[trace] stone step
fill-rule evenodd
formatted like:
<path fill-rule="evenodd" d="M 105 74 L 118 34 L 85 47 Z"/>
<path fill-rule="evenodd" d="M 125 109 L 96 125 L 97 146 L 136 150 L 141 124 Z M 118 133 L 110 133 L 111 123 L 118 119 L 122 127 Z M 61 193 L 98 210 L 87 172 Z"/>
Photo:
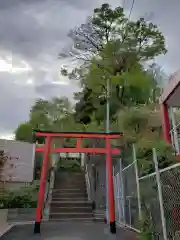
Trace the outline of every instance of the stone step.
<path fill-rule="evenodd" d="M 60 180 L 62 181 L 63 179 L 65 181 L 72 180 L 76 179 L 74 180 L 85 180 L 85 175 L 63 175 L 59 176 L 55 175 L 55 180 L 61 181 Z"/>
<path fill-rule="evenodd" d="M 69 195 L 73 194 L 71 195 L 78 194 L 87 194 L 87 190 L 85 189 L 81 189 L 83 190 L 78 190 L 74 191 L 70 190 L 62 191 L 52 191 L 52 195 L 54 196 L 57 195 L 61 195 L 65 194 Z"/>
<path fill-rule="evenodd" d="M 66 177 L 56 178 L 55 176 L 55 181 L 60 182 L 67 182 L 76 181 L 80 182 L 81 181 L 85 182 L 85 177 L 84 176 L 82 177 Z"/>
<path fill-rule="evenodd" d="M 85 183 L 86 182 L 85 178 L 81 179 L 73 178 L 71 179 L 61 179 L 61 180 L 59 179 L 55 179 L 55 183 L 61 183 L 59 184 L 64 183 L 66 184 L 67 183 L 73 183 L 71 182 L 78 183 Z"/>
<path fill-rule="evenodd" d="M 105 210 L 97 210 L 93 211 L 94 216 L 94 220 L 97 222 L 104 222 L 105 212 Z"/>
<path fill-rule="evenodd" d="M 86 192 L 82 193 L 71 193 L 65 192 L 67 193 L 54 193 L 52 194 L 52 198 L 87 198 L 87 193 Z"/>
<path fill-rule="evenodd" d="M 64 178 L 65 181 L 72 180 L 85 180 L 85 175 L 74 175 L 70 176 L 72 175 L 66 176 L 62 176 L 64 175 L 60 176 L 55 176 L 55 180 L 61 180 L 61 182 Z"/>
<path fill-rule="evenodd" d="M 57 219 L 50 218 L 49 221 L 53 221 L 51 222 L 55 221 L 62 222 L 84 222 L 82 223 L 86 222 L 89 223 L 87 222 L 92 222 L 95 220 L 92 218 L 67 218 L 63 219 L 59 218 L 61 219 L 55 218 Z"/>
<path fill-rule="evenodd" d="M 78 182 L 74 181 L 68 182 L 65 181 L 61 182 L 56 182 L 55 180 L 54 186 L 60 186 L 58 187 L 65 188 L 71 186 L 77 186 L 75 187 L 81 186 L 85 186 L 86 184 L 87 183 L 83 181 L 82 183 L 82 181 Z"/>
<path fill-rule="evenodd" d="M 86 201 L 75 201 L 77 202 L 73 201 L 56 201 L 52 200 L 51 205 L 51 207 L 92 207 L 92 202 Z"/>
<path fill-rule="evenodd" d="M 58 173 L 57 171 L 56 175 L 61 177 L 64 176 L 71 176 L 69 177 L 74 176 L 83 176 L 84 174 L 84 172 L 82 171 L 80 172 L 62 172 Z"/>
<path fill-rule="evenodd" d="M 73 195 L 78 194 L 76 195 L 81 195 L 87 192 L 84 190 L 86 189 L 79 191 L 62 191 L 64 192 L 60 191 L 53 191 L 52 194 L 55 195 L 63 195 L 61 194 Z"/>
<path fill-rule="evenodd" d="M 80 198 L 76 197 L 65 197 L 61 196 L 63 197 L 54 197 L 53 196 L 52 201 L 71 201 L 72 200 L 74 202 L 85 201 L 88 199 L 85 197 L 78 197 Z"/>
<path fill-rule="evenodd" d="M 63 179 L 59 180 L 55 179 L 55 182 L 60 183 L 69 183 L 73 182 L 78 183 L 85 183 L 86 182 L 84 178 L 82 179 L 75 179 L 77 178 L 73 179 L 74 178 L 70 179 Z"/>
<path fill-rule="evenodd" d="M 104 218 L 99 218 L 95 217 L 94 216 L 93 221 L 97 222 L 101 222 L 102 223 L 103 222 L 104 224 Z"/>
<path fill-rule="evenodd" d="M 55 206 L 51 206 L 51 213 L 68 213 L 66 212 L 70 213 L 68 212 L 75 213 L 79 212 L 82 213 L 92 213 L 92 207 L 90 206 L 77 207 L 75 206 L 76 207 L 71 206 L 70 208 L 70 206 L 66 207 L 61 207 L 61 206 L 59 207 Z"/>
<path fill-rule="evenodd" d="M 61 188 L 59 189 L 53 189 L 52 191 L 53 193 L 57 193 L 72 192 L 81 192 L 87 189 L 85 188 L 67 188 L 69 189 L 65 188 Z"/>
<path fill-rule="evenodd" d="M 93 214 L 92 213 L 88 213 L 84 212 L 86 213 L 81 212 L 83 213 L 79 212 L 64 212 L 60 213 L 50 213 L 50 218 L 53 219 L 60 219 L 73 218 L 77 218 L 75 219 L 80 218 L 93 218 Z"/>
<path fill-rule="evenodd" d="M 59 185 L 55 184 L 54 187 L 54 189 L 59 189 L 57 190 L 64 189 L 68 189 L 66 190 L 71 189 L 78 189 L 76 188 L 81 189 L 86 189 L 86 184 L 74 184 L 64 185 L 66 184 Z"/>

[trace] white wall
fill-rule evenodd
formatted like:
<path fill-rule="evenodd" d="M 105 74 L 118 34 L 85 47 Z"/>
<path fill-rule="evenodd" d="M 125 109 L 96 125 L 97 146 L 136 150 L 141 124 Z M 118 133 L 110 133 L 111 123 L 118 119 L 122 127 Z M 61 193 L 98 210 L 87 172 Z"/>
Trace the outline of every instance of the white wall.
<path fill-rule="evenodd" d="M 1 180 L 5 181 L 16 182 L 30 182 L 33 180 L 34 166 L 34 161 L 35 145 L 33 144 L 11 140 L 6 140 L 0 139 L 0 150 L 4 150 L 5 154 L 9 157 L 7 162 L 6 163 L 2 172 Z"/>

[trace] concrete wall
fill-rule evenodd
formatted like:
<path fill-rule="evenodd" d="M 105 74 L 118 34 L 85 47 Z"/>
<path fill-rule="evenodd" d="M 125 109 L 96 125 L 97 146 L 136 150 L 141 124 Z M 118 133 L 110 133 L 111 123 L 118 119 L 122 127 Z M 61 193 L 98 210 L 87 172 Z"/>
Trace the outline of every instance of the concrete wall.
<path fill-rule="evenodd" d="M 8 181 L 13 183 L 24 182 L 31 182 L 33 179 L 34 167 L 34 163 L 35 145 L 33 144 L 12 140 L 8 140 L 0 139 L 0 150 L 3 150 L 8 157 L 8 159 L 4 167 L 1 171 L 1 180 L 4 181 Z"/>

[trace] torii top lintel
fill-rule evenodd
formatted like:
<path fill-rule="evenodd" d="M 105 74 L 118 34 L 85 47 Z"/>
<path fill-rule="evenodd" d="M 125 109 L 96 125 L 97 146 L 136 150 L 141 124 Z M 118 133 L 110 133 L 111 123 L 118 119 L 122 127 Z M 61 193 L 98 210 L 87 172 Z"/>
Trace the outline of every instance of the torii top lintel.
<path fill-rule="evenodd" d="M 73 138 L 99 138 L 103 139 L 107 138 L 112 139 L 117 139 L 121 137 L 122 133 L 111 132 L 109 133 L 103 133 L 85 132 L 51 132 L 35 130 L 35 132 L 34 130 L 36 136 L 39 137 L 56 137 Z"/>
<path fill-rule="evenodd" d="M 94 139 L 106 139 L 104 140 L 111 139 L 118 139 L 120 138 L 122 134 L 120 133 L 116 133 L 112 132 L 108 133 L 103 133 L 83 132 L 50 132 L 44 131 L 34 130 L 35 136 L 37 137 L 54 138 L 52 137 L 69 138 L 77 138 L 77 140 L 76 147 L 70 148 L 57 148 L 51 147 L 51 152 L 70 152 L 74 153 L 75 152 L 94 153 L 100 154 L 102 153 L 106 153 L 107 148 L 85 148 L 81 146 L 81 140 L 85 138 Z M 44 152 L 45 148 L 45 146 L 40 146 L 42 147 L 36 147 L 36 152 Z M 115 148 L 111 149 L 112 154 L 120 154 L 120 150 Z"/>

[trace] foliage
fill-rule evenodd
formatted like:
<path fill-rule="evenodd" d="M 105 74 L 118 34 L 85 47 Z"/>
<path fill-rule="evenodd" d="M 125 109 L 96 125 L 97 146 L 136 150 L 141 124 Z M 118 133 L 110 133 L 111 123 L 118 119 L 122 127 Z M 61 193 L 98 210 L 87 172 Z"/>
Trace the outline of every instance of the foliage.
<path fill-rule="evenodd" d="M 123 132 L 123 143 L 130 144 L 135 143 L 139 140 L 143 138 L 153 139 L 158 137 L 159 138 L 161 137 L 159 131 L 161 127 L 160 116 L 159 111 L 154 108 L 154 106 L 148 105 L 139 105 L 134 107 L 128 108 L 124 108 L 123 110 L 119 111 L 118 118 L 118 125 L 119 129 Z"/>
<path fill-rule="evenodd" d="M 2 185 L 4 185 L 4 175 L 3 177 L 1 173 L 4 173 L 4 168 L 7 166 L 13 167 L 13 164 L 10 164 L 8 160 L 12 158 L 6 154 L 2 149 L 0 152 L 0 181 L 2 181 Z M 11 179 L 11 178 L 9 175 L 8 177 Z M 4 188 L 4 187 L 5 186 L 1 187 Z"/>
<path fill-rule="evenodd" d="M 136 143 L 138 153 L 145 166 L 143 171 L 152 170 L 148 153 L 156 143 L 162 156 L 160 165 L 162 167 L 174 161 L 171 149 L 164 142 L 160 141 L 161 125 L 159 122 L 160 117 L 157 105 L 158 98 L 162 88 L 162 82 L 164 76 L 156 64 L 148 66 L 149 60 L 154 60 L 155 57 L 166 53 L 164 37 L 156 25 L 146 21 L 142 18 L 135 21 L 129 21 L 125 15 L 123 8 L 119 7 L 114 9 L 108 4 L 104 4 L 95 9 L 91 17 L 89 17 L 86 23 L 70 31 L 69 36 L 72 40 L 73 44 L 73 50 L 67 50 L 60 55 L 64 58 L 71 56 L 80 59 L 78 67 L 74 68 L 69 73 L 68 69 L 61 69 L 61 74 L 67 76 L 71 79 L 77 79 L 81 89 L 75 96 L 76 103 L 73 109 L 67 98 L 55 98 L 50 101 L 46 100 L 38 99 L 31 110 L 29 122 L 33 128 L 39 128 L 40 130 L 63 131 L 104 131 L 106 119 L 106 110 L 107 100 L 109 100 L 110 106 L 110 112 L 111 130 L 123 132 L 123 136 L 120 144 L 123 149 L 127 150 L 132 143 Z M 107 93 L 107 82 L 110 82 L 109 97 Z M 65 141 L 65 145 L 75 143 Z M 167 156 L 162 154 L 166 152 Z"/>
<path fill-rule="evenodd" d="M 37 190 L 35 186 L 31 186 L 29 187 L 24 187 L 19 189 L 15 191 L 7 191 L 0 195 L 0 207 L 1 209 L 16 208 L 35 208 L 37 205 Z"/>
<path fill-rule="evenodd" d="M 162 34 L 159 30 L 156 25 L 147 22 L 142 17 L 136 21 L 128 21 L 123 12 L 123 8 L 119 7 L 112 9 L 109 4 L 104 4 L 99 8 L 94 9 L 93 15 L 88 19 L 86 23 L 75 29 L 70 31 L 69 35 L 73 41 L 73 45 L 76 57 L 83 59 L 81 66 L 74 69 L 69 74 L 67 69 L 62 69 L 61 73 L 69 77 L 70 79 L 75 78 L 79 80 L 83 89 L 75 108 L 76 111 L 75 116 L 77 121 L 85 124 L 89 124 L 91 120 L 91 113 L 95 114 L 96 120 L 98 123 L 105 119 L 105 107 L 107 99 L 107 79 L 109 79 L 111 86 L 109 100 L 111 104 L 110 112 L 111 120 L 114 119 L 119 107 L 141 104 L 146 104 L 157 101 L 160 92 L 154 79 L 155 69 L 151 66 L 149 72 L 142 67 L 145 61 L 150 60 L 159 55 L 166 52 L 164 38 Z M 70 52 L 72 55 L 72 48 Z"/>
<path fill-rule="evenodd" d="M 145 175 L 154 172 L 154 164 L 152 160 L 152 148 L 156 148 L 159 166 L 160 169 L 164 168 L 176 162 L 176 159 L 174 149 L 170 145 L 163 141 L 159 130 L 160 126 L 159 119 L 159 111 L 156 111 L 146 106 L 139 106 L 137 107 L 132 107 L 128 109 L 121 110 L 119 114 L 119 127 L 123 133 L 121 140 L 121 145 L 124 146 L 124 153 L 125 151 L 129 152 L 129 147 L 134 143 L 136 147 L 138 162 L 140 171 L 140 175 Z M 129 158 L 124 154 L 124 158 Z M 132 151 L 128 154 L 131 156 Z M 131 160 L 131 158 L 128 159 Z"/>
<path fill-rule="evenodd" d="M 45 130 L 49 129 L 50 130 L 64 127 L 59 123 L 61 123 L 61 119 L 66 118 L 72 111 L 71 105 L 68 99 L 64 97 L 60 97 L 62 98 L 54 98 L 49 101 L 47 100 L 38 99 L 34 105 L 32 106 L 30 114 L 30 122 L 33 126 L 33 127 L 38 129 Z"/>
<path fill-rule="evenodd" d="M 81 170 L 81 168 L 79 162 L 76 161 L 78 160 L 70 160 L 64 159 L 66 160 L 61 159 L 58 164 L 58 169 L 59 171 L 74 172 L 80 172 Z"/>
<path fill-rule="evenodd" d="M 70 117 L 72 114 L 72 107 L 70 102 L 67 98 L 63 97 L 59 97 L 61 98 L 54 98 L 49 101 L 48 100 L 38 99 L 32 107 L 30 113 L 29 121 L 21 124 L 18 127 L 15 131 L 16 140 L 31 142 L 32 142 L 33 130 L 34 129 L 44 130 L 51 131 L 62 131 L 66 128 L 67 124 L 64 124 L 68 121 L 69 122 L 71 121 Z"/>
<path fill-rule="evenodd" d="M 3 152 L 5 151 L 0 151 L 0 168 L 3 168 L 6 163 L 8 159 L 8 156 Z"/>
<path fill-rule="evenodd" d="M 33 141 L 32 136 L 33 138 L 32 129 L 32 124 L 29 122 L 24 122 L 26 123 L 21 123 L 17 128 L 15 131 L 15 136 L 16 140 L 28 142 L 32 143 L 32 139 Z"/>
<path fill-rule="evenodd" d="M 128 52 L 134 54 L 134 53 L 138 54 L 138 59 L 153 59 L 154 57 L 166 52 L 164 44 L 164 38 L 162 34 L 157 27 L 157 26 L 151 23 L 147 23 L 144 18 L 141 18 L 136 21 L 128 21 L 124 13 L 123 8 L 119 7 L 112 9 L 109 4 L 106 3 L 101 5 L 99 8 L 95 8 L 92 16 L 87 19 L 86 23 L 79 26 L 70 31 L 69 36 L 73 40 L 74 55 L 82 59 L 82 55 L 84 57 L 83 60 L 87 60 L 87 55 L 93 56 L 103 49 L 105 45 L 111 41 L 113 41 L 120 47 L 119 51 L 122 61 L 124 60 L 128 48 Z M 69 55 L 64 53 L 62 56 L 65 57 L 65 55 Z"/>
<path fill-rule="evenodd" d="M 40 174 L 42 165 L 43 157 L 43 153 L 36 152 L 38 153 L 35 154 L 35 158 L 34 173 L 34 180 L 36 180 L 40 179 Z"/>
<path fill-rule="evenodd" d="M 154 164 L 152 158 L 152 148 L 156 148 L 156 149 L 158 160 L 159 169 L 162 169 L 167 167 L 177 162 L 177 160 L 175 156 L 175 151 L 172 146 L 160 139 L 154 139 L 150 141 L 149 141 L 143 137 L 141 140 L 140 139 L 136 145 L 137 147 L 137 155 L 139 166 L 141 176 L 142 175 L 150 174 L 150 173 L 154 172 Z"/>
<path fill-rule="evenodd" d="M 109 67 L 108 73 L 104 73 L 106 72 L 98 66 L 102 65 L 104 67 L 106 63 L 102 60 L 93 60 L 89 67 L 89 71 L 84 80 L 84 85 L 83 89 L 82 94 L 76 95 L 77 102 L 75 108 L 75 118 L 79 121 L 85 124 L 89 124 L 91 120 L 91 115 L 94 114 L 95 118 L 98 123 L 104 120 L 106 116 L 107 90 L 107 82 L 109 78 L 110 84 L 109 100 L 110 104 L 110 112 L 111 120 L 114 120 L 119 108 L 124 108 L 124 106 L 130 107 L 139 104 L 148 104 L 156 102 L 159 91 L 156 83 L 153 78 L 152 74 L 144 69 L 141 65 L 137 63 L 127 71 L 113 75 L 114 69 L 113 65 Z M 112 62 L 110 56 L 108 56 L 105 62 L 108 61 L 107 65 Z"/>
<path fill-rule="evenodd" d="M 148 70 L 151 75 L 153 76 L 154 82 L 156 82 L 158 85 L 158 89 L 160 92 L 159 94 L 157 91 L 156 95 L 157 93 L 158 95 L 162 93 L 163 88 L 166 84 L 168 81 L 169 77 L 160 66 L 155 63 L 154 63 L 150 65 Z"/>
<path fill-rule="evenodd" d="M 135 144 L 140 172 L 140 176 L 154 172 L 154 165 L 152 159 L 152 148 L 156 147 L 158 158 L 159 169 L 164 168 L 172 164 L 176 161 L 174 150 L 166 143 L 161 138 L 161 127 L 159 110 L 158 105 L 158 99 L 161 93 L 163 83 L 166 78 L 163 72 L 156 64 L 148 66 L 149 60 L 154 60 L 155 57 L 166 53 L 164 37 L 156 25 L 146 21 L 142 18 L 135 21 L 129 21 L 125 15 L 123 9 L 119 7 L 112 9 L 109 4 L 103 4 L 101 7 L 94 9 L 93 15 L 89 17 L 86 23 L 70 31 L 69 35 L 73 43 L 73 49 L 60 54 L 62 58 L 72 56 L 79 60 L 78 67 L 74 68 L 69 73 L 68 69 L 61 69 L 61 74 L 68 77 L 77 80 L 81 88 L 80 92 L 75 94 L 76 103 L 74 110 L 67 98 L 55 98 L 50 101 L 46 100 L 38 99 L 31 110 L 29 122 L 27 124 L 33 128 L 39 128 L 40 130 L 63 131 L 85 131 L 89 132 L 98 131 L 104 131 L 106 123 L 106 110 L 107 100 L 109 100 L 110 106 L 110 112 L 111 130 L 123 132 L 122 140 L 115 144 L 121 145 L 123 161 L 129 164 L 130 159 L 132 163 L 132 144 Z M 141 224 L 142 232 L 139 239 L 152 239 L 152 227 L 147 217 L 148 213 L 145 212 Z M 80 171 L 80 166 L 75 161 L 61 161 L 58 167 L 60 171 Z M 22 135 L 16 133 L 16 138 L 29 139 L 28 125 L 22 127 Z M 148 190 L 148 193 L 151 198 L 150 205 L 154 200 L 154 189 Z M 64 145 L 75 143 L 72 141 L 65 141 Z M 107 90 L 108 81 L 110 83 L 109 96 Z M 86 140 L 85 144 L 90 144 Z"/>
<path fill-rule="evenodd" d="M 152 225 L 152 224 L 150 220 L 148 219 L 146 215 L 144 215 L 143 218 L 142 222 L 141 220 L 139 224 L 139 229 L 141 229 L 141 231 L 138 236 L 138 240 L 151 240 L 153 239 L 152 228 L 153 230 Z"/>

